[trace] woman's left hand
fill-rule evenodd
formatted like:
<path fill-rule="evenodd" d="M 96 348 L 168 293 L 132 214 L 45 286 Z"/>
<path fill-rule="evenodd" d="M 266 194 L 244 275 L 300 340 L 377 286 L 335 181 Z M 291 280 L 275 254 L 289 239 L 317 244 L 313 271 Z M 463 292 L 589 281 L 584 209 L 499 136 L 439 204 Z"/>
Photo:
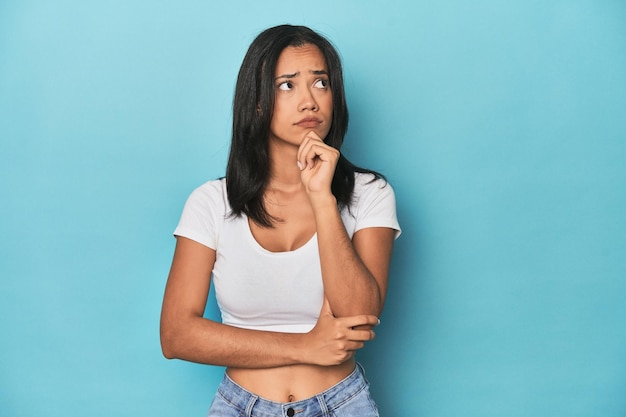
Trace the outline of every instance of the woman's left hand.
<path fill-rule="evenodd" d="M 310 131 L 305 136 L 299 148 L 297 155 L 297 163 L 301 171 L 301 179 L 309 196 L 313 194 L 331 194 L 331 185 L 335 170 L 340 154 L 338 150 L 328 145 L 314 132 Z"/>

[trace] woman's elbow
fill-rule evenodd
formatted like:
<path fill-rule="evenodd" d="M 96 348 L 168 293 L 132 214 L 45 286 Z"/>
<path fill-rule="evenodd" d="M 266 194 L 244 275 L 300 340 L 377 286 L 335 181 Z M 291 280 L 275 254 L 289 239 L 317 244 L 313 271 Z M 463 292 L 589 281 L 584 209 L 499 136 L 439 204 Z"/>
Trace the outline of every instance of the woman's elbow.
<path fill-rule="evenodd" d="M 170 350 L 165 344 L 161 343 L 161 347 L 162 353 L 165 358 L 171 360 L 171 359 L 175 359 L 178 357 L 174 354 L 173 350 Z"/>
<path fill-rule="evenodd" d="M 167 359 L 174 359 L 178 358 L 176 351 L 176 338 L 172 331 L 165 328 L 161 325 L 160 334 L 160 341 L 161 349 L 163 356 Z"/>

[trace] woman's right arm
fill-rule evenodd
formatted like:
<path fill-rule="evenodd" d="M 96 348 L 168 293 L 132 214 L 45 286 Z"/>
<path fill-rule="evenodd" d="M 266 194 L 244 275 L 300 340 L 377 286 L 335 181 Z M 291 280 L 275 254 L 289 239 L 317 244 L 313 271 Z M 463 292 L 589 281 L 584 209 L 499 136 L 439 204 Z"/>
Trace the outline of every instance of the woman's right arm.
<path fill-rule="evenodd" d="M 203 317 L 210 286 L 211 274 L 216 256 L 214 250 L 187 238 L 177 237 L 176 247 L 163 301 L 160 330 L 162 351 L 165 357 L 221 366 L 244 368 L 267 368 L 298 364 L 337 365 L 347 360 L 368 341 L 374 338 L 372 330 L 352 330 L 356 326 L 377 324 L 378 320 L 375 316 L 365 315 L 335 318 L 326 301 L 316 325 L 309 333 L 297 334 L 248 330 L 222 324 Z"/>

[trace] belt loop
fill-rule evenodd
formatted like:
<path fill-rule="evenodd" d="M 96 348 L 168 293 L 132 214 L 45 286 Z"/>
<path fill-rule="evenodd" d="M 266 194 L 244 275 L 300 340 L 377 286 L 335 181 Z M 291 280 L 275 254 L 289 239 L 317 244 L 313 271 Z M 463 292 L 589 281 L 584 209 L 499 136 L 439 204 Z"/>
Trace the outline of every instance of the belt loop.
<path fill-rule="evenodd" d="M 316 399 L 317 399 L 320 406 L 320 408 L 322 412 L 322 416 L 325 417 L 330 417 L 330 414 L 323 396 L 322 394 L 318 394 L 317 396 L 316 394 Z"/>
<path fill-rule="evenodd" d="M 252 417 L 252 411 L 253 407 L 258 399 L 259 398 L 255 395 L 251 395 L 245 410 L 245 416 L 248 417 Z"/>
<path fill-rule="evenodd" d="M 357 365 L 358 370 L 366 384 L 368 386 L 370 385 L 369 381 L 366 376 L 364 367 L 358 362 L 356 362 L 356 367 Z"/>

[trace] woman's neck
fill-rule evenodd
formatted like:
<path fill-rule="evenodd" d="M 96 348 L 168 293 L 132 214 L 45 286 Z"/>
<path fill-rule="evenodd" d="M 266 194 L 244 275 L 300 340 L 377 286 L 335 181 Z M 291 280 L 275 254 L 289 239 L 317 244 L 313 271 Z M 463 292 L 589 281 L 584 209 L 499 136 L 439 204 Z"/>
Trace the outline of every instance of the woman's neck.
<path fill-rule="evenodd" d="M 284 146 L 278 147 L 270 145 L 269 153 L 270 165 L 268 188 L 271 189 L 286 191 L 297 191 L 302 189 L 301 175 L 300 170 L 297 165 L 297 154 L 298 148 L 294 146 Z"/>

